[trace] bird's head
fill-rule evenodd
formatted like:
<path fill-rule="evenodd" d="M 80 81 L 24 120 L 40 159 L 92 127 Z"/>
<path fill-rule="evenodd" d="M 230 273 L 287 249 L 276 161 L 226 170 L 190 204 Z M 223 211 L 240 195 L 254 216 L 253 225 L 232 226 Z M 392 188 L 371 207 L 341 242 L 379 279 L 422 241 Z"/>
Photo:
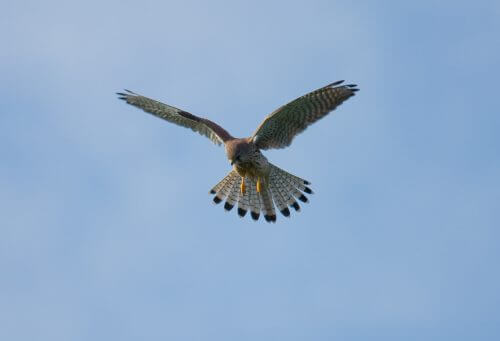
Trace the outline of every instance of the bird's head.
<path fill-rule="evenodd" d="M 246 141 L 242 140 L 238 140 L 226 145 L 226 153 L 231 165 L 243 163 L 248 161 L 248 157 L 250 149 L 249 145 Z"/>

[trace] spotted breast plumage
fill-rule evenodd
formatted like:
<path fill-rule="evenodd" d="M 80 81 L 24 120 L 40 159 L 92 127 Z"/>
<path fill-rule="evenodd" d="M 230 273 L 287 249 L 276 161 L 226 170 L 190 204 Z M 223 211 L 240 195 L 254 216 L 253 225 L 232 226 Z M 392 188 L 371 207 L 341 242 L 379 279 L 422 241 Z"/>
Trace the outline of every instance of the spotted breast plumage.
<path fill-rule="evenodd" d="M 276 207 L 286 217 L 290 216 L 289 206 L 298 212 L 301 208 L 297 201 L 308 202 L 307 194 L 313 194 L 308 181 L 289 173 L 270 163 L 261 151 L 274 148 L 283 148 L 289 146 L 295 136 L 303 131 L 311 124 L 322 118 L 353 95 L 359 90 L 355 84 L 342 85 L 343 81 L 338 81 L 306 94 L 279 108 L 267 116 L 251 136 L 244 138 L 235 138 L 219 125 L 207 119 L 199 117 L 185 111 L 143 96 L 128 90 L 124 93 L 118 93 L 119 98 L 151 114 L 204 135 L 218 145 L 224 144 L 227 156 L 232 166 L 232 171 L 210 190 L 214 202 L 218 204 L 225 200 L 224 207 L 229 212 L 236 204 L 239 217 L 244 217 L 249 210 L 253 220 L 258 220 L 262 211 L 266 222 L 276 222 Z"/>

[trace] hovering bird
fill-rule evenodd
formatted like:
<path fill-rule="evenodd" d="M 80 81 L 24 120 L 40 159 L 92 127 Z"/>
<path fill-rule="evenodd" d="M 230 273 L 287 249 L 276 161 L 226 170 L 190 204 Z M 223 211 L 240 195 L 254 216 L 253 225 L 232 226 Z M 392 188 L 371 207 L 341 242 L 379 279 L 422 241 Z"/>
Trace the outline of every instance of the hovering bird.
<path fill-rule="evenodd" d="M 250 209 L 252 219 L 258 220 L 262 211 L 267 222 L 276 222 L 275 204 L 280 212 L 286 217 L 290 216 L 289 206 L 299 211 L 300 207 L 296 200 L 309 202 L 304 193 L 312 194 L 308 181 L 287 172 L 270 163 L 261 151 L 274 148 L 283 148 L 289 146 L 295 136 L 303 131 L 311 124 L 322 118 L 353 95 L 359 90 L 355 84 L 342 85 L 343 81 L 337 81 L 300 97 L 281 107 L 269 114 L 250 137 L 235 138 L 219 125 L 207 119 L 196 116 L 188 112 L 140 95 L 128 90 L 124 93 L 117 93 L 120 99 L 153 115 L 192 130 L 207 137 L 218 145 L 224 144 L 227 157 L 233 170 L 209 191 L 214 195 L 213 201 L 217 204 L 225 200 L 224 208 L 229 212 L 237 203 L 239 216 L 244 217 Z"/>

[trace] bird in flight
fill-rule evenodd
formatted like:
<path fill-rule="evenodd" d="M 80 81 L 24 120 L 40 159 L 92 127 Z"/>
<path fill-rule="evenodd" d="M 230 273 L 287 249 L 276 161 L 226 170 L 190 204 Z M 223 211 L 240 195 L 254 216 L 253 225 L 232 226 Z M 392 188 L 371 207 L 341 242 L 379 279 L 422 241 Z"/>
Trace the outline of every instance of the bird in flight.
<path fill-rule="evenodd" d="M 299 211 L 300 207 L 296 200 L 309 202 L 304 193 L 309 194 L 313 193 L 309 186 L 310 182 L 289 173 L 270 163 L 261 151 L 276 148 L 284 148 L 290 145 L 294 137 L 303 131 L 311 124 L 322 118 L 353 95 L 359 90 L 355 84 L 342 85 L 343 81 L 337 81 L 300 97 L 279 108 L 267 116 L 250 137 L 235 138 L 223 128 L 210 120 L 196 116 L 188 112 L 143 96 L 128 90 L 124 93 L 117 93 L 120 99 L 149 113 L 165 120 L 190 129 L 207 137 L 218 145 L 224 144 L 227 157 L 233 169 L 209 192 L 214 195 L 213 201 L 217 204 L 225 200 L 224 209 L 230 211 L 237 203 L 239 216 L 243 217 L 250 211 L 252 219 L 258 220 L 262 211 L 266 222 L 276 222 L 275 205 L 286 218 L 290 216 L 289 206 Z"/>

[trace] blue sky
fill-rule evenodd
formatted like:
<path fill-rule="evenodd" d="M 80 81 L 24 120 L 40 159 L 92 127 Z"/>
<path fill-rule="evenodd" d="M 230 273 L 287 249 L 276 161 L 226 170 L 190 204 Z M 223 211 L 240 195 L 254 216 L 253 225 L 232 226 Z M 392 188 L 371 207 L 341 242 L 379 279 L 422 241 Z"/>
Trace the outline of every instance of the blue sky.
<path fill-rule="evenodd" d="M 500 196 L 500 121 L 498 107 L 498 80 L 500 76 L 500 5 L 497 1 L 455 2 L 279 1 L 275 2 L 127 1 L 89 2 L 54 1 L 21 1 L 4 4 L 0 17 L 0 91 L 0 227 L 0 340 L 333 340 L 492 340 L 500 338 L 499 206 Z M 234 136 L 248 136 L 269 112 L 298 96 L 340 78 L 359 85 L 360 93 L 295 139 L 290 149 L 265 152 L 273 163 L 312 182 L 315 193 L 301 212 L 274 225 L 243 219 L 212 204 L 207 191 L 231 169 L 222 150 L 196 134 L 154 118 L 117 100 L 114 92 L 127 88 L 222 123 Z"/>

